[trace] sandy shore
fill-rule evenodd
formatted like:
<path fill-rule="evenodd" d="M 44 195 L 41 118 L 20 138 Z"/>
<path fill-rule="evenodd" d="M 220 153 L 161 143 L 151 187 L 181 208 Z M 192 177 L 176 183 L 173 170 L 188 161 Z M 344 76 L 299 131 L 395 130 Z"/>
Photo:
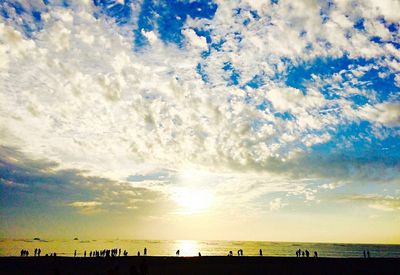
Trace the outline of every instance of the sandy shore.
<path fill-rule="evenodd" d="M 306 258 L 284 257 L 221 257 L 208 256 L 198 257 L 151 257 L 146 257 L 89 258 L 53 257 L 0 257 L 0 274 L 57 274 L 61 275 L 68 274 L 106 274 L 172 274 L 176 275 L 191 274 L 288 274 L 400 274 L 400 258 L 372 258 L 368 259 L 358 258 Z"/>

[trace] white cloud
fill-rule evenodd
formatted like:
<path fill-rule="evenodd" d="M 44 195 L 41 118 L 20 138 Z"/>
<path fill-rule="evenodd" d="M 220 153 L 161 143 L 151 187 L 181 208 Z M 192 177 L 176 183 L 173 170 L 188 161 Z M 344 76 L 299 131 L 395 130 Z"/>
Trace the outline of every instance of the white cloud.
<path fill-rule="evenodd" d="M 347 196 L 346 195 L 345 200 L 349 201 L 366 203 L 369 208 L 371 208 L 382 211 L 386 211 L 390 212 L 395 211 L 400 211 L 400 198 L 392 196 L 376 194 L 359 194 L 361 195 L 357 195 Z"/>
<path fill-rule="evenodd" d="M 395 85 L 400 88 L 400 74 L 396 74 L 395 79 Z"/>
<path fill-rule="evenodd" d="M 328 134 L 326 133 L 321 136 L 313 136 L 315 135 L 308 137 L 306 135 L 305 139 L 304 144 L 309 147 L 315 144 L 318 144 L 325 143 L 330 140 L 331 140 L 331 136 Z"/>
<path fill-rule="evenodd" d="M 382 104 L 370 105 L 366 105 L 358 110 L 358 115 L 363 118 L 367 120 L 379 123 L 390 126 L 400 126 L 400 104 L 392 103 L 380 103 Z"/>
<path fill-rule="evenodd" d="M 206 40 L 206 38 L 202 36 L 198 36 L 194 30 L 192 29 L 184 29 L 182 32 L 187 38 L 190 42 L 191 45 L 198 48 L 202 50 L 207 50 L 208 48 Z"/>
<path fill-rule="evenodd" d="M 287 205 L 287 203 L 283 203 L 281 198 L 277 198 L 273 199 L 270 203 L 270 210 L 272 211 L 276 211 Z"/>
<path fill-rule="evenodd" d="M 142 35 L 144 35 L 148 40 L 151 44 L 153 44 L 157 41 L 158 41 L 157 35 L 156 35 L 154 31 L 145 31 L 143 28 L 141 31 Z"/>
<path fill-rule="evenodd" d="M 85 208 L 94 207 L 102 205 L 102 203 L 101 202 L 91 201 L 77 201 L 70 204 L 70 205 L 74 207 L 81 208 Z"/>
<path fill-rule="evenodd" d="M 69 204 L 69 206 L 76 208 L 82 214 L 93 214 L 97 213 L 102 210 L 99 208 L 102 204 L 101 202 L 93 201 L 77 201 Z"/>

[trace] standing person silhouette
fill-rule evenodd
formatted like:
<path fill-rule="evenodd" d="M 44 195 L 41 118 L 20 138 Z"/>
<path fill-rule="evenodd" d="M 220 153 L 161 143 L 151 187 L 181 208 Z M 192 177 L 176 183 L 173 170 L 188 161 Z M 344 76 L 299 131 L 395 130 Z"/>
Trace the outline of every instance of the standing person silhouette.
<path fill-rule="evenodd" d="M 145 246 L 144 251 L 144 256 L 148 255 L 147 254 L 147 248 Z"/>
<path fill-rule="evenodd" d="M 76 249 L 74 252 L 74 257 L 76 257 L 77 253 Z"/>
<path fill-rule="evenodd" d="M 263 253 L 261 248 L 259 251 L 259 256 L 263 256 Z"/>
<path fill-rule="evenodd" d="M 180 255 L 180 251 L 179 248 L 176 252 L 176 256 L 179 256 Z"/>

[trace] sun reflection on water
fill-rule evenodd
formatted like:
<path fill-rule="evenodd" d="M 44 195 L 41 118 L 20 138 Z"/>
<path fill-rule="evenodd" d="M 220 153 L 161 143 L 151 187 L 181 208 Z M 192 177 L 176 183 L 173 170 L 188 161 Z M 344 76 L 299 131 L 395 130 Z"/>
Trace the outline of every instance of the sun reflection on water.
<path fill-rule="evenodd" d="M 180 256 L 198 256 L 199 250 L 199 244 L 197 241 L 193 240 L 180 240 L 176 242 L 177 247 L 177 251 L 179 248 L 180 252 Z"/>

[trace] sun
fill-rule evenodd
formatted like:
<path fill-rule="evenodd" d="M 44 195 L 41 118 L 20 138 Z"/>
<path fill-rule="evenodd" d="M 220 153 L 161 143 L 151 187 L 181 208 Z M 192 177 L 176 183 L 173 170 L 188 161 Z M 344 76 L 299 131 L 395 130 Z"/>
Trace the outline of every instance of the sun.
<path fill-rule="evenodd" d="M 203 189 L 193 188 L 180 188 L 176 190 L 174 195 L 174 199 L 182 208 L 186 213 L 193 213 L 202 212 L 209 208 L 213 201 L 213 196 L 212 192 Z"/>

